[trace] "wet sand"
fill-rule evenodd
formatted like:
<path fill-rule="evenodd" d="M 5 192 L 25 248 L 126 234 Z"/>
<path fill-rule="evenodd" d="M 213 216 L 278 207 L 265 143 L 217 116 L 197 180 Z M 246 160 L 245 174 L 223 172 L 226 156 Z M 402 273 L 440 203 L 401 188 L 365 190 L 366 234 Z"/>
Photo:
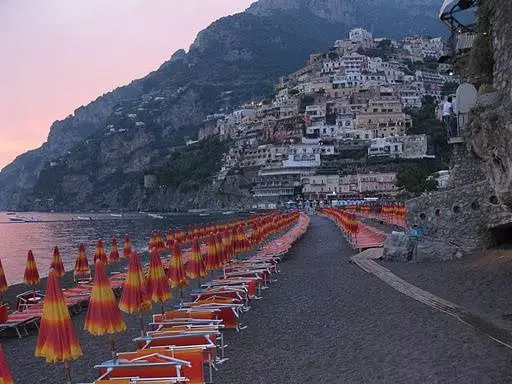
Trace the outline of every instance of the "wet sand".
<path fill-rule="evenodd" d="M 251 310 L 243 315 L 243 322 L 249 327 L 239 333 L 232 331 L 226 332 L 227 356 L 231 359 L 223 364 L 215 375 L 215 382 L 220 384 L 321 382 L 329 384 L 346 383 L 512 383 L 512 351 L 499 345 L 453 318 L 429 308 L 402 295 L 348 261 L 353 254 L 333 223 L 321 217 L 313 217 L 309 231 L 295 246 L 280 267 L 282 272 L 269 290 L 263 291 L 264 299 L 251 302 Z M 17 384 L 30 383 L 64 383 L 62 365 L 46 365 L 42 359 L 33 357 L 36 338 L 35 334 L 23 339 L 7 338 L 2 342 Z M 82 331 L 85 312 L 73 318 L 85 356 L 70 365 L 76 382 L 92 381 L 97 375 L 94 365 L 111 357 L 106 337 L 95 338 Z M 139 334 L 137 317 L 125 316 L 130 330 L 115 338 L 120 351 L 134 350 L 132 339 Z M 420 270 L 426 267 L 417 264 L 401 266 Z M 145 315 L 146 323 L 150 315 Z"/>

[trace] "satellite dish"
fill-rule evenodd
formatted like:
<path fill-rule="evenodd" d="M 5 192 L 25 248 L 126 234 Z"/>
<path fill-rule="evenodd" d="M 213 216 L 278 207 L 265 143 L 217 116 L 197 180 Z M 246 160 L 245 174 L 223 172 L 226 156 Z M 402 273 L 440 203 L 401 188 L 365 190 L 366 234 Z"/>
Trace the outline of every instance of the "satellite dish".
<path fill-rule="evenodd" d="M 472 108 L 476 105 L 477 97 L 477 90 L 472 84 L 468 83 L 462 83 L 458 88 L 456 92 L 456 109 L 458 113 L 462 114 L 466 114 L 470 112 Z"/>

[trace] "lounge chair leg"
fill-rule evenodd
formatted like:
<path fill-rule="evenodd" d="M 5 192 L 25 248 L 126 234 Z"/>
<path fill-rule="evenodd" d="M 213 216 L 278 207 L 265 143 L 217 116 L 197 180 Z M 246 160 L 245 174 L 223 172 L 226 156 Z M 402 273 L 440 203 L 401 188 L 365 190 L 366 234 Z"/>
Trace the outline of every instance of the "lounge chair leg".
<path fill-rule="evenodd" d="M 211 359 L 211 355 L 210 354 L 209 363 L 208 361 L 209 373 L 209 382 L 212 383 L 213 383 L 213 372 L 212 367 L 213 369 L 213 363 Z"/>

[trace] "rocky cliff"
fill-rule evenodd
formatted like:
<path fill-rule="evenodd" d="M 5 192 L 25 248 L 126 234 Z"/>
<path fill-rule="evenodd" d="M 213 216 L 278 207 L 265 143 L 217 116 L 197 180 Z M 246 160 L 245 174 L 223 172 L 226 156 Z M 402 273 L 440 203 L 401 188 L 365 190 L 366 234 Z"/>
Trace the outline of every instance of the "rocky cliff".
<path fill-rule="evenodd" d="M 485 101 L 478 107 L 471 124 L 470 141 L 471 150 L 482 160 L 492 186 L 495 190 L 499 199 L 512 212 L 512 25 L 510 18 L 512 11 L 512 3 L 508 1 L 494 0 L 488 0 L 481 10 L 490 16 L 488 31 L 485 25 L 480 28 L 481 40 L 486 41 L 488 32 L 492 32 L 492 37 L 489 41 L 494 56 L 493 77 L 494 88 L 498 92 L 485 96 L 481 96 Z"/>
<path fill-rule="evenodd" d="M 436 19 L 437 0 L 420 1 L 390 0 L 261 0 L 244 13 L 220 19 L 199 34 L 188 52 L 180 50 L 159 68 L 145 77 L 104 95 L 88 105 L 79 108 L 64 120 L 55 122 L 51 127 L 47 142 L 37 149 L 20 156 L 0 173 L 0 209 L 28 208 L 45 208 L 45 200 L 57 209 L 77 209 L 81 207 L 99 206 L 116 208 L 139 205 L 144 201 L 162 201 L 161 197 L 152 198 L 141 186 L 143 172 L 156 172 L 167 165 L 172 154 L 183 145 L 186 139 L 196 137 L 199 125 L 206 115 L 221 110 L 228 110 L 243 102 L 262 97 L 272 90 L 277 78 L 300 67 L 311 52 L 327 49 L 333 41 L 346 36 L 350 27 L 361 25 L 373 30 L 376 34 L 388 36 L 402 36 L 409 33 L 424 33 L 439 34 L 442 30 Z M 211 199 L 196 198 L 207 206 Z M 204 189 L 209 182 L 209 178 L 204 178 Z M 152 193 L 162 197 L 161 191 Z"/>

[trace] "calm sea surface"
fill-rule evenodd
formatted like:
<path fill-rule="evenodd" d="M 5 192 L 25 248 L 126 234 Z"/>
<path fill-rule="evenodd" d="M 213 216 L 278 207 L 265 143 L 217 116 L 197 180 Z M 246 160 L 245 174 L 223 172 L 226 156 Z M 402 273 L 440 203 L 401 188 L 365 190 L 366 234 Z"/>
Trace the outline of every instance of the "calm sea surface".
<path fill-rule="evenodd" d="M 49 213 L 20 213 L 18 216 L 40 220 L 42 222 L 28 223 L 14 223 L 9 221 L 9 217 L 6 212 L 0 212 L 0 257 L 9 285 L 22 282 L 28 249 L 33 251 L 39 271 L 41 277 L 46 277 L 51 261 L 54 246 L 58 246 L 61 254 L 66 271 L 71 270 L 74 266 L 79 243 L 85 243 L 90 263 L 98 239 L 103 239 L 107 254 L 110 252 L 111 238 L 116 236 L 121 253 L 124 235 L 129 234 L 134 249 L 140 251 L 146 249 L 150 232 L 160 229 L 166 236 L 167 230 L 175 228 L 185 228 L 192 224 L 226 221 L 240 217 L 240 215 L 224 215 L 220 214 L 207 216 L 192 215 L 182 216 L 163 215 L 164 219 L 156 219 L 141 213 L 131 213 L 125 214 L 121 217 L 114 217 L 108 214 L 71 214 Z M 92 221 L 81 221 L 76 219 L 80 216 L 92 217 Z"/>

